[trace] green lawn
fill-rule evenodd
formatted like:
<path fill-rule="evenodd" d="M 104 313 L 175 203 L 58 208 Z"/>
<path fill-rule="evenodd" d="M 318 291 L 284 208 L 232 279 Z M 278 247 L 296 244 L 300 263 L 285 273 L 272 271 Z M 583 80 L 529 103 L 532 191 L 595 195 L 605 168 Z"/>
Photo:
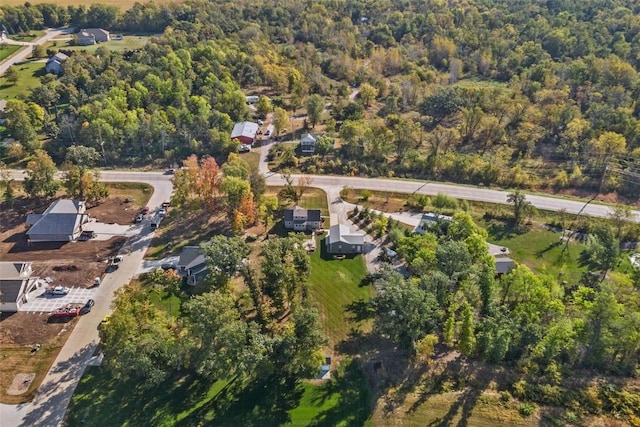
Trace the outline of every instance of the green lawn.
<path fill-rule="evenodd" d="M 326 194 L 323 190 L 316 188 L 307 188 L 303 194 L 303 196 L 297 204 L 298 206 L 309 209 L 320 209 L 322 217 L 326 217 L 323 227 L 326 228 L 330 227 L 329 220 L 329 213 Z M 272 196 L 277 196 L 278 192 L 284 187 L 278 186 L 271 186 L 267 188 L 266 194 Z"/>
<path fill-rule="evenodd" d="M 311 266 L 309 282 L 310 295 L 319 305 L 321 320 L 331 348 L 347 337 L 352 328 L 357 328 L 357 324 L 351 319 L 352 314 L 346 310 L 350 304 L 368 300 L 371 296 L 373 291 L 370 286 L 360 286 L 360 282 L 367 275 L 364 260 L 361 255 L 343 260 L 334 260 L 324 252 L 324 244 L 321 237 L 318 242 L 318 248 L 311 256 Z M 363 327 L 368 328 L 368 323 Z"/>
<path fill-rule="evenodd" d="M 509 227 L 498 221 L 493 221 L 486 226 L 489 233 L 488 242 L 509 248 L 511 258 L 530 267 L 534 271 L 540 273 L 546 273 L 561 281 L 566 280 L 571 283 L 577 283 L 586 268 L 579 265 L 580 254 L 584 246 L 580 243 L 570 242 L 563 254 L 564 246 L 560 241 L 561 234 L 543 229 L 538 226 L 531 227 L 527 232 L 520 234 L 512 233 Z"/>
<path fill-rule="evenodd" d="M 124 36 L 122 40 L 113 40 L 106 42 L 88 46 L 81 46 L 73 45 L 73 41 L 69 40 L 70 41 L 55 40 L 48 42 L 45 46 L 46 49 L 61 49 L 75 51 L 85 51 L 93 54 L 99 48 L 105 48 L 110 51 L 117 52 L 142 48 L 146 44 L 150 37 L 145 35 L 130 35 L 128 36 Z"/>
<path fill-rule="evenodd" d="M 146 206 L 153 193 L 153 188 L 149 185 L 145 183 L 120 182 L 116 183 L 105 183 L 105 184 L 109 190 L 110 197 L 114 197 L 129 198 L 134 205 L 141 206 Z"/>
<path fill-rule="evenodd" d="M 362 372 L 356 363 L 351 363 L 343 370 L 339 371 L 334 379 L 320 384 L 305 382 L 296 384 L 277 381 L 270 379 L 250 383 L 218 381 L 211 384 L 195 376 L 186 376 L 166 381 L 153 389 L 145 390 L 133 380 L 113 380 L 104 368 L 87 368 L 73 397 L 66 415 L 65 424 L 69 427 L 84 425 L 99 426 L 146 426 L 203 425 L 257 427 L 282 426 L 306 426 L 312 424 L 322 426 L 367 426 L 370 413 L 369 397 Z"/>
<path fill-rule="evenodd" d="M 8 82 L 4 77 L 0 77 L 0 93 L 2 99 L 10 99 L 20 97 L 26 97 L 29 93 L 30 90 L 40 85 L 40 79 L 45 73 L 45 63 L 41 62 L 28 62 L 18 65 L 14 65 L 20 73 L 20 80 L 14 85 Z"/>
<path fill-rule="evenodd" d="M 24 46 L 16 45 L 0 44 L 0 62 L 12 55 Z"/>
<path fill-rule="evenodd" d="M 9 35 L 10 38 L 17 41 L 28 42 L 34 41 L 40 38 L 45 35 L 46 32 L 43 30 L 31 30 L 27 33 L 13 34 Z"/>

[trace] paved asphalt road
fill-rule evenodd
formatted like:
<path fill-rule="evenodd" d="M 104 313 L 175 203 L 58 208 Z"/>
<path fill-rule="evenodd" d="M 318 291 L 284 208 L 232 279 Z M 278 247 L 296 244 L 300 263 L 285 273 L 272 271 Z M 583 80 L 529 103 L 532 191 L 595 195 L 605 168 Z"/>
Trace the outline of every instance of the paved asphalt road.
<path fill-rule="evenodd" d="M 91 313 L 81 318 L 49 371 L 33 401 L 22 405 L 0 405 L 0 418 L 3 426 L 55 426 L 60 424 L 72 395 L 90 358 L 98 345 L 98 324 L 103 317 L 110 312 L 110 305 L 117 289 L 130 281 L 142 263 L 144 255 L 153 235 L 150 229 L 145 227 L 139 234 L 129 239 L 125 250 L 128 254 L 117 271 L 107 275 L 95 295 L 96 305 Z M 312 186 L 325 190 L 331 203 L 339 199 L 340 190 L 346 186 L 359 189 L 433 195 L 442 192 L 456 198 L 505 204 L 508 192 L 497 190 L 415 181 L 327 176 L 311 176 L 313 180 Z M 103 171 L 101 175 L 103 182 L 144 182 L 153 186 L 155 190 L 148 205 L 155 210 L 163 201 L 169 200 L 172 191 L 171 176 L 158 172 Z M 576 215 L 583 207 L 583 202 L 528 194 L 527 198 L 536 208 L 554 211 L 565 210 Z M 265 145 L 261 149 L 260 170 L 266 174 L 268 185 L 283 185 L 283 180 L 280 175 L 269 172 L 265 161 L 269 146 Z M 609 207 L 591 204 L 584 208 L 584 216 L 605 217 L 611 212 Z M 23 179 L 23 171 L 10 171 L 10 178 L 17 180 Z M 640 223 L 640 212 L 633 211 L 635 221 Z"/>
<path fill-rule="evenodd" d="M 10 44 L 23 44 L 25 47 L 17 52 L 12 56 L 1 63 L 0 64 L 0 75 L 3 75 L 9 67 L 19 62 L 24 61 L 31 56 L 33 45 L 42 45 L 57 36 L 63 34 L 68 34 L 72 32 L 72 29 L 66 28 L 64 29 L 48 29 L 43 37 L 33 42 L 28 43 L 12 42 L 6 41 Z"/>
<path fill-rule="evenodd" d="M 91 312 L 81 317 L 42 383 L 33 401 L 22 405 L 0 405 L 0 425 L 4 427 L 30 426 L 59 426 L 62 421 L 72 395 L 83 373 L 99 342 L 98 327 L 101 320 L 111 312 L 111 305 L 116 290 L 127 283 L 135 276 L 153 236 L 151 229 L 146 225 L 137 236 L 130 237 L 122 251 L 127 254 L 116 271 L 105 275 L 103 281 L 94 296 L 96 303 Z M 110 182 L 127 181 L 146 182 L 154 187 L 154 192 L 148 204 L 152 210 L 158 208 L 162 202 L 170 199 L 172 191 L 170 177 L 159 173 L 155 174 L 120 172 L 104 172 L 101 180 Z M 12 172 L 13 179 L 21 179 L 22 172 Z"/>

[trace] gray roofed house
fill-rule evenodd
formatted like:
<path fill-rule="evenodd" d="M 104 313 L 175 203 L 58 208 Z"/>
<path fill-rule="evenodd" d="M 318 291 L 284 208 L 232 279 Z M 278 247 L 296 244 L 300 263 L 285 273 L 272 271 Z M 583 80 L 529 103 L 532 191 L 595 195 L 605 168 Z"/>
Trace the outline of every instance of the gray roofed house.
<path fill-rule="evenodd" d="M 203 251 L 199 246 L 185 246 L 181 251 L 178 263 L 179 271 L 183 277 L 185 277 L 188 284 L 192 286 L 196 285 L 210 273 Z"/>
<path fill-rule="evenodd" d="M 364 233 L 358 232 L 351 232 L 348 226 L 341 224 L 337 224 L 332 226 L 331 226 L 328 237 L 325 240 L 327 252 L 333 254 L 354 254 L 363 253 L 365 250 L 365 237 Z"/>
<path fill-rule="evenodd" d="M 104 29 L 98 28 L 89 28 L 87 29 L 81 29 L 75 36 L 76 43 L 79 45 L 84 46 L 92 45 L 97 43 L 109 41 L 110 39 L 110 33 Z"/>
<path fill-rule="evenodd" d="M 287 229 L 291 229 L 298 231 L 314 230 L 320 228 L 322 223 L 321 212 L 319 209 L 307 209 L 296 206 L 293 208 L 289 208 L 284 211 L 284 227 Z"/>
<path fill-rule="evenodd" d="M 495 264 L 496 274 L 499 276 L 508 273 L 515 268 L 515 262 L 513 259 L 506 257 L 496 257 L 495 260 Z"/>
<path fill-rule="evenodd" d="M 56 74 L 60 74 L 62 70 L 62 64 L 69 58 L 66 54 L 59 52 L 47 59 L 45 67 L 46 72 Z"/>
<path fill-rule="evenodd" d="M 247 121 L 243 121 L 235 124 L 230 137 L 232 139 L 236 139 L 244 144 L 252 144 L 254 141 L 259 128 L 259 124 Z"/>
<path fill-rule="evenodd" d="M 28 293 L 35 289 L 38 285 L 38 277 L 32 275 L 32 262 L 0 262 L 0 311 L 5 312 L 16 312 L 22 304 L 28 301 Z"/>
<path fill-rule="evenodd" d="M 306 133 L 301 135 L 300 146 L 301 152 L 305 154 L 311 154 L 315 153 L 316 146 L 317 140 L 317 136 L 310 133 Z"/>
<path fill-rule="evenodd" d="M 85 214 L 85 205 L 83 201 L 64 199 L 58 199 L 51 204 L 42 214 L 28 214 L 26 223 L 31 226 L 26 233 L 30 242 L 61 242 L 72 241 L 78 238 L 82 231 L 82 225 L 88 221 L 88 215 Z"/>

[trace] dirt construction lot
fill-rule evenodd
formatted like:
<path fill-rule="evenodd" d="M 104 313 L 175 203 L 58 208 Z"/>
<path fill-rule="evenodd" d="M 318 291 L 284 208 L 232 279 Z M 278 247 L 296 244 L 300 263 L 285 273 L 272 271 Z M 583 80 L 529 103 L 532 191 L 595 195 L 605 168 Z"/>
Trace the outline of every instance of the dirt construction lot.
<path fill-rule="evenodd" d="M 102 275 L 107 265 L 106 260 L 118 253 L 125 241 L 125 237 L 114 237 L 108 240 L 94 240 L 62 243 L 39 243 L 27 244 L 25 220 L 28 213 L 42 213 L 52 201 L 36 201 L 18 198 L 11 205 L 5 202 L 0 204 L 0 261 L 31 261 L 34 274 L 42 278 L 49 277 L 57 284 L 75 287 L 92 287 L 94 278 Z M 0 403 L 18 403 L 28 401 L 32 398 L 44 376 L 75 325 L 78 318 L 56 321 L 50 318 L 49 313 L 32 314 L 22 312 L 4 314 L 0 319 Z M 101 222 L 127 224 L 131 222 L 134 216 L 142 208 L 120 198 L 112 198 L 97 206 L 87 209 L 89 216 Z M 16 378 L 33 378 L 30 384 L 25 384 L 25 391 L 18 395 L 7 394 Z M 33 349 L 35 344 L 40 344 L 38 350 Z"/>
<path fill-rule="evenodd" d="M 95 240 L 60 243 L 27 243 L 25 219 L 29 212 L 42 213 L 50 203 L 18 199 L 12 208 L 5 203 L 0 204 L 0 259 L 4 261 L 31 261 L 34 274 L 42 278 L 49 277 L 57 284 L 74 287 L 91 286 L 94 278 L 102 275 L 106 267 L 108 258 L 116 255 L 124 243 L 125 237 L 115 237 L 106 241 Z M 125 203 L 123 199 L 115 198 L 87 210 L 89 216 L 101 222 L 125 224 L 130 223 L 134 213 L 142 209 L 129 203 Z"/>

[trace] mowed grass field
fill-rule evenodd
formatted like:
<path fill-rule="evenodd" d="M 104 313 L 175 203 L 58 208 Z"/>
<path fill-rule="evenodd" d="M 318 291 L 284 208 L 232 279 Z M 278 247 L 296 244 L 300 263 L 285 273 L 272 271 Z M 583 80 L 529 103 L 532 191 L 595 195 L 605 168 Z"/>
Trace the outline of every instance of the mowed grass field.
<path fill-rule="evenodd" d="M 40 79 L 45 73 L 45 62 L 27 62 L 19 65 L 14 65 L 19 72 L 20 77 L 17 83 L 15 84 L 10 83 L 5 77 L 0 77 L 0 93 L 2 99 L 12 99 L 29 95 L 30 90 L 40 85 Z"/>
<path fill-rule="evenodd" d="M 55 4 L 59 6 L 66 7 L 71 5 L 76 6 L 82 5 L 87 6 L 100 3 L 100 4 L 113 5 L 117 6 L 123 11 L 132 7 L 136 2 L 143 3 L 147 3 L 151 0 L 56 0 L 55 2 L 51 0 L 39 1 L 37 0 L 29 3 L 34 4 Z M 24 0 L 3 0 L 1 5 L 12 6 L 20 6 L 24 4 Z M 169 0 L 154 0 L 155 3 L 169 3 Z"/>
<path fill-rule="evenodd" d="M 73 45 L 71 40 L 53 40 L 44 45 L 46 49 L 58 49 L 74 51 L 85 51 L 89 53 L 95 53 L 98 48 L 105 48 L 110 51 L 117 52 L 121 52 L 127 50 L 132 50 L 141 48 L 146 44 L 149 39 L 149 36 L 139 35 L 126 35 L 120 40 L 113 40 L 89 46 L 81 46 Z"/>
<path fill-rule="evenodd" d="M 0 62 L 12 55 L 24 46 L 16 45 L 0 44 Z"/>
<path fill-rule="evenodd" d="M 318 304 L 322 325 L 331 349 L 341 341 L 347 338 L 351 330 L 361 328 L 367 333 L 370 329 L 370 321 L 360 326 L 352 320 L 352 314 L 347 310 L 351 305 L 363 301 L 368 301 L 374 292 L 371 286 L 360 286 L 361 281 L 366 277 L 366 268 L 362 255 L 342 260 L 335 260 L 325 252 L 324 237 L 320 237 L 317 242 L 317 250 L 311 254 L 311 268 L 309 280 L 310 296 Z"/>

